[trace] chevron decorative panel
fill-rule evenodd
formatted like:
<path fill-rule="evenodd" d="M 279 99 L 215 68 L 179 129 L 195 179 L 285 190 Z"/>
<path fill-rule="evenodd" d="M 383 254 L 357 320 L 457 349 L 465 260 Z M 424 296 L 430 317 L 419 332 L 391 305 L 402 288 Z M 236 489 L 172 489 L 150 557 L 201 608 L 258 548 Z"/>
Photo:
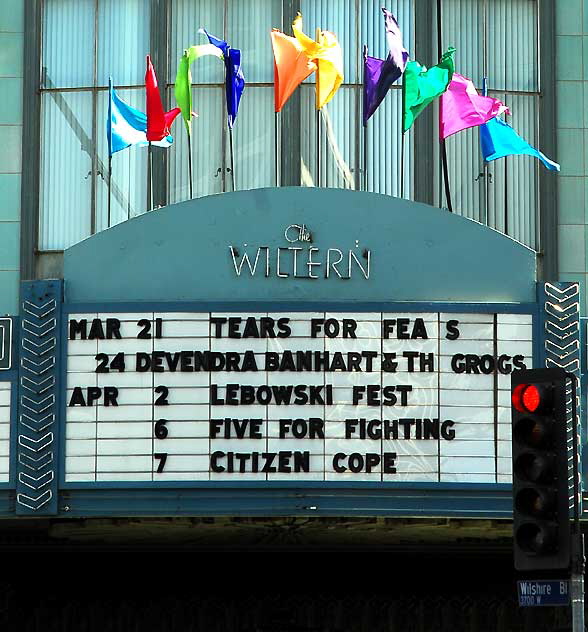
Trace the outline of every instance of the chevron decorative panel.
<path fill-rule="evenodd" d="M 569 388 L 569 396 L 567 401 L 568 411 L 568 445 L 570 509 L 573 505 L 573 470 L 572 466 L 573 452 L 573 441 L 574 431 L 578 436 L 578 445 L 581 445 L 580 408 L 580 305 L 579 284 L 575 282 L 551 283 L 547 282 L 540 285 L 538 295 L 540 312 L 542 321 L 541 327 L 544 338 L 544 347 L 541 351 L 544 366 L 548 368 L 555 367 L 562 368 L 576 377 L 576 420 L 572 418 L 573 405 L 571 381 Z M 582 472 L 581 462 L 577 471 Z"/>
<path fill-rule="evenodd" d="M 63 281 L 29 281 L 22 284 L 20 356 L 19 368 L 17 489 L 16 513 L 22 515 L 52 515 L 57 513 L 58 415 L 59 396 L 58 385 L 59 380 L 58 363 Z"/>

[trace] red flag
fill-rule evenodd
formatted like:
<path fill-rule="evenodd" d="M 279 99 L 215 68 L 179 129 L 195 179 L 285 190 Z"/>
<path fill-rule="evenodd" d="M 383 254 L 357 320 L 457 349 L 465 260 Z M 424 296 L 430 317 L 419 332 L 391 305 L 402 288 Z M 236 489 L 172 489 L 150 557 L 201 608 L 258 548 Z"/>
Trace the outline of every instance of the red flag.
<path fill-rule="evenodd" d="M 147 141 L 159 141 L 166 137 L 170 134 L 170 128 L 172 123 L 181 110 L 177 107 L 167 112 L 164 111 L 158 87 L 157 79 L 149 54 L 146 58 L 147 66 L 145 77 L 146 95 L 147 129 L 146 134 Z"/>

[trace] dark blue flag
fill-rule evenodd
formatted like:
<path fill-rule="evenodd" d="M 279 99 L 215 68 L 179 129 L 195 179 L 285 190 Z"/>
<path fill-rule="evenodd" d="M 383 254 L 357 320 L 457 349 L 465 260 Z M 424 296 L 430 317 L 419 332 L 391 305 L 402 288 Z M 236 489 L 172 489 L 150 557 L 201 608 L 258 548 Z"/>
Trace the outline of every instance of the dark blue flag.
<path fill-rule="evenodd" d="M 233 129 L 245 83 L 244 76 L 241 67 L 241 51 L 230 47 L 225 41 L 221 40 L 210 34 L 204 29 L 199 30 L 208 37 L 209 42 L 221 50 L 224 56 L 225 74 L 226 102 L 229 128 Z"/>

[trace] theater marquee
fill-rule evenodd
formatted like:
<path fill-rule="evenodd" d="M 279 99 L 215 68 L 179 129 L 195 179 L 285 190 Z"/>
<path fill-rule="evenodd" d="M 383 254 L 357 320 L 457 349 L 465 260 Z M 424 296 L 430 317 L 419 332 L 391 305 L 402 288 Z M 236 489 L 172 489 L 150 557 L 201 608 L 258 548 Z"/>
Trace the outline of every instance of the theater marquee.
<path fill-rule="evenodd" d="M 351 191 L 287 187 L 218 195 L 166 207 L 119 224 L 71 247 L 64 255 L 64 279 L 22 282 L 20 319 L 11 369 L 0 372 L 0 514 L 73 517 L 102 516 L 421 516 L 510 518 L 512 510 L 510 388 L 511 372 L 521 367 L 559 366 L 580 375 L 579 284 L 537 282 L 536 253 L 505 236 L 443 210 L 382 195 Z"/>
<path fill-rule="evenodd" d="M 250 480 L 499 482 L 510 480 L 510 374 L 513 369 L 532 366 L 532 317 L 528 314 L 449 312 L 177 312 L 69 314 L 68 316 L 66 438 L 66 481 L 167 481 Z"/>

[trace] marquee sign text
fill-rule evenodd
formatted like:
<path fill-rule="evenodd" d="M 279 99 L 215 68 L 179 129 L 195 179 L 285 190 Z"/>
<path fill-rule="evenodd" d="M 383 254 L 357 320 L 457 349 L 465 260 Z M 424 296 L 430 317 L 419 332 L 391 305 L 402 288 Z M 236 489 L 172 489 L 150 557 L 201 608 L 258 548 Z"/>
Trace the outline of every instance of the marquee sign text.
<path fill-rule="evenodd" d="M 65 482 L 148 481 L 215 481 L 232 480 L 503 482 L 510 480 L 510 374 L 514 369 L 532 366 L 532 318 L 529 314 L 416 312 L 291 312 L 285 313 L 141 312 L 70 314 L 68 323 Z"/>

